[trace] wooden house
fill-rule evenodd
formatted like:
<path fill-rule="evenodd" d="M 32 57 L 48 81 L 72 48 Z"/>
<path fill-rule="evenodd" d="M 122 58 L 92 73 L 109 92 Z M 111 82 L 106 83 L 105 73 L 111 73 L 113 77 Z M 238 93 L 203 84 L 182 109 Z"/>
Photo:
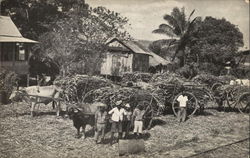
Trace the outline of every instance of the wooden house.
<path fill-rule="evenodd" d="M 5 68 L 13 71 L 20 75 L 28 75 L 29 73 L 29 66 L 28 61 L 30 53 L 31 44 L 38 43 L 37 41 L 31 40 L 23 37 L 9 16 L 0 16 L 0 69 Z"/>
<path fill-rule="evenodd" d="M 159 65 L 163 65 L 164 66 L 170 63 L 170 60 L 167 60 L 163 58 L 149 50 L 148 46 L 149 45 L 142 41 L 123 41 L 119 40 L 116 38 L 113 39 L 107 43 L 108 51 L 104 60 L 103 61 L 101 68 L 101 75 L 117 76 L 121 76 L 126 72 L 133 72 L 137 71 L 142 72 L 148 72 L 149 68 L 151 67 L 155 67 Z"/>
<path fill-rule="evenodd" d="M 152 56 L 150 53 L 145 51 L 138 46 L 135 41 L 122 41 L 115 38 L 113 39 L 107 43 L 108 51 L 108 52 L 105 57 L 101 66 L 101 75 L 117 76 L 121 76 L 126 72 L 133 72 L 137 71 L 142 72 L 147 72 L 149 67 L 149 57 Z"/>

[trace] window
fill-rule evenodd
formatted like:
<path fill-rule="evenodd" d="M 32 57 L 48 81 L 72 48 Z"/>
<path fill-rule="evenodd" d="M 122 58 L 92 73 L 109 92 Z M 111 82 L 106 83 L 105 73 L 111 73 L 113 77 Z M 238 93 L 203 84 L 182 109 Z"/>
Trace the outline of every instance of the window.
<path fill-rule="evenodd" d="M 18 59 L 16 60 L 25 60 L 25 50 L 23 44 L 20 44 L 19 47 Z"/>
<path fill-rule="evenodd" d="M 24 61 L 28 59 L 28 57 L 27 48 L 26 50 L 23 43 L 0 43 L 0 49 L 1 61 L 12 61 L 14 59 L 16 61 Z"/>
<path fill-rule="evenodd" d="M 23 50 L 19 50 L 19 60 L 25 60 L 25 50 L 21 49 Z"/>
<path fill-rule="evenodd" d="M 13 59 L 13 52 L 15 51 L 15 47 L 14 43 L 1 43 L 0 45 L 1 49 L 0 47 L 1 51 L 1 60 L 4 61 L 12 61 Z"/>

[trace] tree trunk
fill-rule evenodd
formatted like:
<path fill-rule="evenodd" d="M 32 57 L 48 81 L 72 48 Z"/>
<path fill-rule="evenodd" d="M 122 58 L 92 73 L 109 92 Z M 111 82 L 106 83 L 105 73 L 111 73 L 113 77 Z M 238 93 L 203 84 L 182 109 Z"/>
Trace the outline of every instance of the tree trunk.
<path fill-rule="evenodd" d="M 65 65 L 62 65 L 61 73 L 64 78 L 66 75 L 66 69 Z"/>
<path fill-rule="evenodd" d="M 185 50 L 179 50 L 180 58 L 179 56 L 180 61 L 180 65 L 178 66 L 183 67 L 184 66 L 186 61 L 186 57 Z"/>

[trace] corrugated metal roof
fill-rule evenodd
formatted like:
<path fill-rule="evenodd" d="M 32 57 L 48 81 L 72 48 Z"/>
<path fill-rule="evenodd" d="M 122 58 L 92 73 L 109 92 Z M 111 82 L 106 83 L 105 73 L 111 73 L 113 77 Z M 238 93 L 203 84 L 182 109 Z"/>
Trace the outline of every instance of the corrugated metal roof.
<path fill-rule="evenodd" d="M 141 54 L 152 55 L 150 53 L 140 48 L 136 42 L 134 41 L 122 41 L 125 45 L 126 43 L 126 46 L 133 50 L 135 53 Z"/>
<path fill-rule="evenodd" d="M 119 42 L 120 43 L 133 52 L 139 54 L 151 55 L 151 54 L 147 52 L 142 49 L 133 41 L 123 41 L 116 39 L 118 38 L 114 38 L 108 42 L 107 41 L 107 45 L 115 41 Z"/>
<path fill-rule="evenodd" d="M 170 59 L 166 60 L 168 59 L 165 59 L 151 51 L 148 47 L 149 47 L 147 43 L 146 45 L 145 42 L 140 41 L 136 41 L 137 45 L 145 51 L 151 54 L 151 56 L 149 58 L 149 65 L 152 66 L 156 66 L 160 64 L 165 65 L 169 64 L 170 63 L 171 63 Z"/>
<path fill-rule="evenodd" d="M 139 41 L 123 41 L 116 39 L 118 38 L 114 38 L 108 42 L 107 41 L 107 45 L 112 42 L 117 41 L 122 44 L 126 47 L 134 52 L 134 53 L 143 54 L 149 55 L 149 65 L 152 66 L 156 66 L 160 64 L 165 65 L 169 64 L 170 63 L 171 63 L 170 59 L 168 60 L 165 59 L 149 50 L 148 47 L 143 44 Z"/>
<path fill-rule="evenodd" d="M 10 17 L 6 16 L 0 16 L 0 42 L 16 42 L 33 43 L 38 43 L 37 41 L 31 40 L 23 37 L 19 31 L 16 26 L 13 22 Z"/>

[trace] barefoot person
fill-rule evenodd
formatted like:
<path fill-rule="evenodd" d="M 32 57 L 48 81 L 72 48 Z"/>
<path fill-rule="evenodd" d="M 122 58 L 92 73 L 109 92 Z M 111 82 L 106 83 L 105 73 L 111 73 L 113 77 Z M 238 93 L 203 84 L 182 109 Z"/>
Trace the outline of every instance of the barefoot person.
<path fill-rule="evenodd" d="M 129 132 L 131 125 L 131 121 L 132 113 L 131 109 L 130 104 L 127 103 L 124 108 L 125 110 L 123 122 L 123 132 L 125 133 L 124 138 L 125 139 L 127 139 L 129 134 Z"/>
<path fill-rule="evenodd" d="M 95 142 L 98 143 L 102 143 L 104 139 L 106 126 L 107 122 L 107 112 L 105 111 L 106 107 L 106 105 L 102 103 L 98 103 L 98 109 L 95 114 Z M 101 133 L 101 140 L 102 141 L 98 142 L 99 136 Z"/>
<path fill-rule="evenodd" d="M 114 135 L 114 133 L 118 132 L 118 141 L 122 136 L 122 126 L 123 116 L 125 112 L 124 108 L 121 107 L 122 102 L 121 100 L 116 102 L 116 107 L 115 107 L 107 113 L 112 114 L 111 119 L 111 140 L 110 145 L 114 144 L 113 143 Z"/>
<path fill-rule="evenodd" d="M 143 111 L 143 105 L 139 104 L 135 110 L 134 110 L 132 118 L 134 119 L 132 119 L 134 126 L 134 131 L 133 129 L 134 134 L 136 137 L 137 138 L 141 138 L 143 129 L 143 122 L 145 111 L 144 109 Z"/>
<path fill-rule="evenodd" d="M 182 90 L 181 94 L 177 99 L 177 100 L 179 103 L 179 110 L 177 114 L 177 118 L 179 122 L 184 122 L 186 119 L 187 112 L 186 111 L 186 107 L 188 99 L 188 97 L 184 95 L 183 91 Z"/>

